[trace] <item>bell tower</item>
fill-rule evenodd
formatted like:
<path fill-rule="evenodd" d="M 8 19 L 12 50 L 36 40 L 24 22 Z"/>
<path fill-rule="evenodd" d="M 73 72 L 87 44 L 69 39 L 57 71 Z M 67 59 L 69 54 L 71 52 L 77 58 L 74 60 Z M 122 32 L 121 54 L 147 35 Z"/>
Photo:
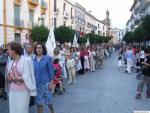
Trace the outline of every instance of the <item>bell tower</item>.
<path fill-rule="evenodd" d="M 112 35 L 110 34 L 111 26 L 110 13 L 108 9 L 107 8 L 106 15 L 105 23 L 106 25 L 106 35 L 108 36 Z"/>

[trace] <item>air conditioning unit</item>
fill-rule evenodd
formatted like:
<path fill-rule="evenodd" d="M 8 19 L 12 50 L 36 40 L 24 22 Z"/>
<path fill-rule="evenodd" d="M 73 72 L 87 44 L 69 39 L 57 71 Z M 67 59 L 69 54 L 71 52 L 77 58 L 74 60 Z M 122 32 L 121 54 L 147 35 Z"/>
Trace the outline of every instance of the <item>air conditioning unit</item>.
<path fill-rule="evenodd" d="M 69 17 L 69 13 L 65 11 L 64 10 L 64 15 L 63 13 L 64 19 L 68 19 Z"/>

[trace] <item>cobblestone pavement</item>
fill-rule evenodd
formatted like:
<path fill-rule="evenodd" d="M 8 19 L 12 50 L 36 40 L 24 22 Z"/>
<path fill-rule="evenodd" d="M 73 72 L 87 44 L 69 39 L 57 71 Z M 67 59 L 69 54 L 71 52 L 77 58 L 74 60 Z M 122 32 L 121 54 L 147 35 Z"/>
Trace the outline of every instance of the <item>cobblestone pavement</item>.
<path fill-rule="evenodd" d="M 61 96 L 55 96 L 54 99 L 54 104 L 56 112 L 57 113 L 133 113 L 134 110 L 149 110 L 150 112 L 150 100 L 145 97 L 145 89 L 143 96 L 141 100 L 136 100 L 135 97 L 136 91 L 136 87 L 138 82 L 139 81 L 135 79 L 135 74 L 125 74 L 118 71 L 117 66 L 117 57 L 115 53 L 112 57 L 105 60 L 103 68 L 94 72 L 89 72 L 84 75 L 78 76 L 77 84 L 76 85 L 72 85 L 66 86 L 66 93 Z M 1 100 L 0 101 L 0 113 L 8 113 L 8 102 Z M 30 108 L 30 113 L 36 113 L 36 107 L 34 106 Z M 48 110 L 46 106 L 45 113 L 48 113 Z"/>

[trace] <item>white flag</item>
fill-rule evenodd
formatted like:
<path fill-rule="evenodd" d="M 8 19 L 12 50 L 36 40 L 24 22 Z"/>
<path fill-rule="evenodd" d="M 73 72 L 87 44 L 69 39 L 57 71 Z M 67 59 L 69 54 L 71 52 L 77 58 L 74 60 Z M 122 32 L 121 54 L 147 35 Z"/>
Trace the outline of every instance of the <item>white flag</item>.
<path fill-rule="evenodd" d="M 87 38 L 87 41 L 86 46 L 89 46 L 90 44 L 89 38 Z"/>
<path fill-rule="evenodd" d="M 76 38 L 76 33 L 75 33 L 73 42 L 72 47 L 78 47 L 77 36 Z"/>
<path fill-rule="evenodd" d="M 56 43 L 54 34 L 54 30 L 53 25 L 50 30 L 48 38 L 47 37 L 46 48 L 49 56 L 50 55 L 52 57 L 53 57 L 53 53 L 56 46 Z"/>

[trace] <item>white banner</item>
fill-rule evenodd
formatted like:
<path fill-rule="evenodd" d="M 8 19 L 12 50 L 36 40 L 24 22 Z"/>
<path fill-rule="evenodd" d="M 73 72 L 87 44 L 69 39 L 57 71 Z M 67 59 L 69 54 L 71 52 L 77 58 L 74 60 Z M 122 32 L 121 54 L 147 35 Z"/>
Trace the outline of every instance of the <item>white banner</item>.
<path fill-rule="evenodd" d="M 52 57 L 53 57 L 53 53 L 56 46 L 56 43 L 54 33 L 54 29 L 55 28 L 51 27 L 48 38 L 47 37 L 46 48 L 49 56 L 50 55 Z"/>
<path fill-rule="evenodd" d="M 73 41 L 72 47 L 78 47 L 78 45 L 76 33 L 75 33 Z"/>

